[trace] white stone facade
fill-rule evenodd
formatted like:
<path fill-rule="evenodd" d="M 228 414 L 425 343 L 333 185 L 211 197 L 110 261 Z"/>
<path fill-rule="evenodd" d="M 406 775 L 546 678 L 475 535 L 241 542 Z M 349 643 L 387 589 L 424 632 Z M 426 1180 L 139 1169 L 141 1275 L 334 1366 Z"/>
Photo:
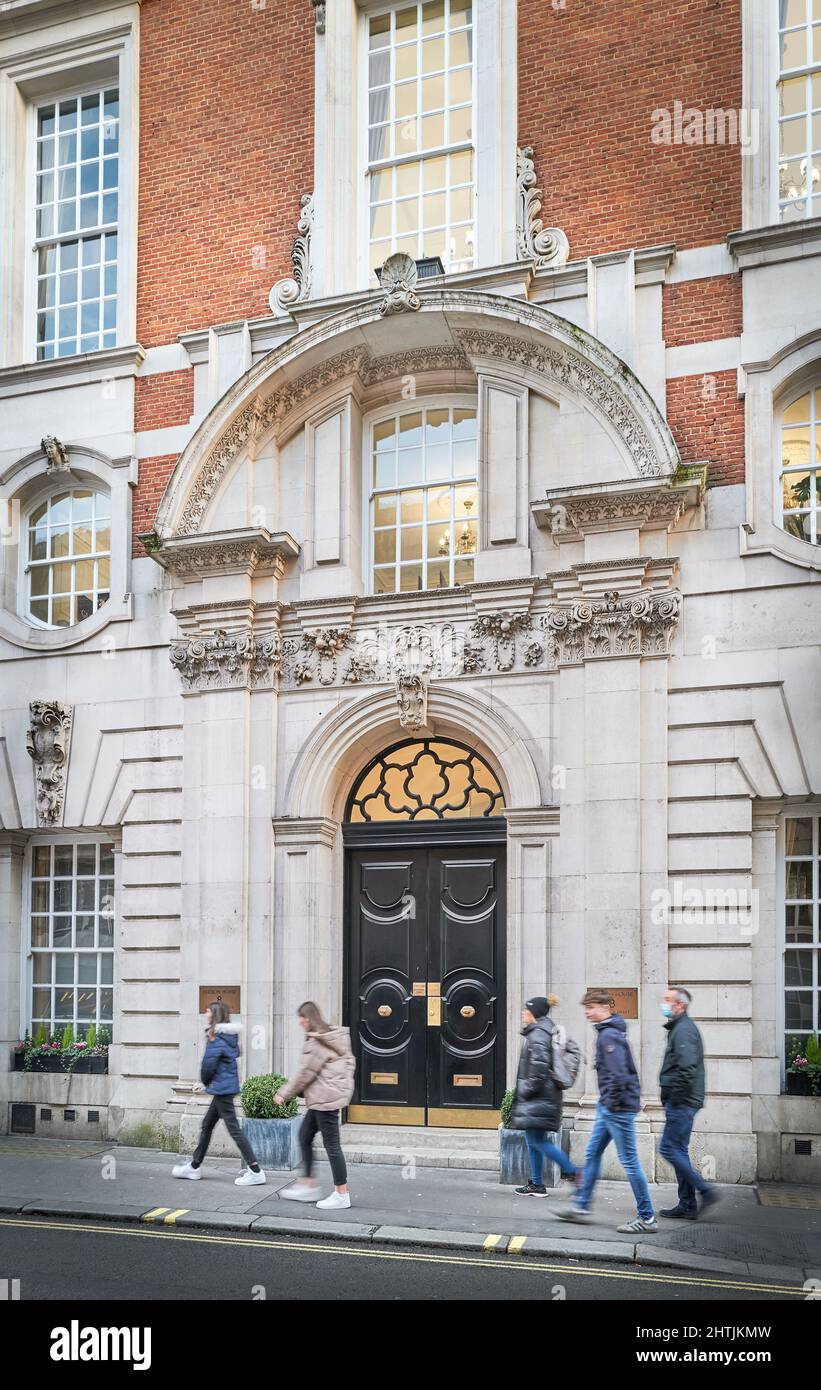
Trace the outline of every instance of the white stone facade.
<path fill-rule="evenodd" d="M 813 226 L 746 230 L 711 252 L 714 266 L 743 271 L 744 329 L 740 339 L 667 351 L 662 334 L 662 284 L 700 277 L 705 252 L 633 249 L 580 262 L 508 261 L 414 287 L 418 303 L 385 315 L 381 290 L 337 294 L 346 266 L 324 264 L 334 297 L 278 297 L 276 316 L 238 325 L 210 325 L 163 349 L 120 348 L 92 359 L 0 368 L 0 494 L 9 507 L 0 610 L 0 1042 L 5 1054 L 30 1023 L 25 890 L 32 844 L 105 835 L 116 845 L 115 1038 L 108 1077 L 34 1078 L 0 1069 L 0 1133 L 9 1129 L 11 1101 L 98 1110 L 100 1131 L 115 1137 L 145 1123 L 188 1138 L 196 1121 L 201 985 L 240 986 L 248 1073 L 292 1069 L 298 1049 L 295 1006 L 313 996 L 336 1018 L 342 1014 L 345 917 L 341 825 L 351 784 L 374 755 L 403 736 L 397 677 L 422 675 L 426 734 L 461 738 L 493 767 L 506 795 L 507 843 L 507 1074 L 515 1074 L 520 1003 L 528 993 L 557 993 L 568 1032 L 584 1042 L 588 1062 L 566 1107 L 575 1151 L 589 1129 L 597 1090 L 580 998 L 587 985 L 638 988 L 638 1020 L 628 1026 L 642 1080 L 641 1153 L 649 1174 L 669 1175 L 654 1149 L 663 1120 L 656 1083 L 664 1036 L 657 1004 L 668 981 L 690 987 L 707 1054 L 708 1100 L 696 1126 L 695 1152 L 722 1181 L 820 1177 L 819 1103 L 784 1095 L 782 894 L 785 810 L 821 805 L 819 551 L 777 525 L 778 403 L 802 382 L 821 379 L 821 232 Z M 410 399 L 478 406 L 480 534 L 473 585 L 399 595 L 370 594 L 365 434 L 374 414 Z M 112 598 L 74 629 L 35 631 L 18 603 L 20 559 L 14 528 L 48 476 L 40 439 L 51 433 L 66 444 L 72 478 L 102 482 L 112 497 Z M 682 367 L 691 373 L 735 366 L 746 403 L 746 486 L 706 487 L 710 468 L 682 467 L 665 415 L 666 384 Z M 44 825 L 28 741 L 32 701 L 60 702 L 72 715 L 58 815 Z M 146 440 L 134 431 L 134 377 L 194 365 L 196 410 L 190 423 Z M 130 504 L 142 456 L 181 452 L 142 559 L 130 559 Z M 756 910 L 690 921 L 680 892 L 735 893 Z M 510 251 L 512 227 L 484 229 L 488 244 Z M 794 1157 L 794 1137 L 811 1137 L 812 1158 Z M 317 209 L 318 236 L 327 236 L 327 204 Z"/>

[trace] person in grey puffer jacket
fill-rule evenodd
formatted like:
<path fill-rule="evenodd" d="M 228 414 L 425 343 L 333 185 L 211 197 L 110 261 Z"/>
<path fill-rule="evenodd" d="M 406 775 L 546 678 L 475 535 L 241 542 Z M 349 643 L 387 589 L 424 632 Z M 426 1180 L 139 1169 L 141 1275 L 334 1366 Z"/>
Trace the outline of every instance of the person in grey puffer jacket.
<path fill-rule="evenodd" d="M 696 1193 L 701 1195 L 701 1213 L 718 1199 L 718 1191 L 690 1164 L 689 1143 L 696 1114 L 705 1102 L 705 1073 L 702 1042 L 699 1029 L 687 1013 L 692 996 L 683 987 L 669 987 L 660 1006 L 666 1020 L 667 1042 L 659 1077 L 660 1095 L 665 1112 L 665 1125 L 658 1151 L 674 1168 L 678 1182 L 678 1200 L 676 1206 L 659 1212 L 665 1218 L 695 1220 L 699 1215 Z"/>
<path fill-rule="evenodd" d="M 553 997 L 534 996 L 526 1001 L 522 1009 L 523 1041 L 517 1076 L 515 1098 L 511 1114 L 511 1128 L 524 1130 L 532 1176 L 526 1185 L 515 1189 L 516 1195 L 547 1196 L 544 1180 L 544 1163 L 547 1158 L 556 1163 L 564 1176 L 579 1181 L 580 1171 L 554 1142 L 548 1139 L 548 1133 L 560 1131 L 562 1112 L 562 1091 L 554 1079 L 552 1071 L 553 1036 L 556 1030 L 549 1014 L 550 1007 L 558 1001 Z"/>
<path fill-rule="evenodd" d="M 347 1185 L 347 1169 L 340 1141 L 340 1110 L 350 1102 L 354 1087 L 355 1064 L 348 1028 L 327 1024 L 315 1002 L 307 1001 L 298 1009 L 298 1020 L 307 1037 L 298 1073 L 274 1097 L 276 1104 L 284 1104 L 296 1095 L 303 1094 L 307 1107 L 299 1134 L 305 1176 L 279 1194 L 286 1199 L 312 1202 L 322 1209 L 349 1208 L 351 1203 Z M 313 1142 L 318 1129 L 321 1134 L 331 1167 L 335 1190 L 323 1200 L 317 1201 L 318 1182 L 312 1177 Z"/>

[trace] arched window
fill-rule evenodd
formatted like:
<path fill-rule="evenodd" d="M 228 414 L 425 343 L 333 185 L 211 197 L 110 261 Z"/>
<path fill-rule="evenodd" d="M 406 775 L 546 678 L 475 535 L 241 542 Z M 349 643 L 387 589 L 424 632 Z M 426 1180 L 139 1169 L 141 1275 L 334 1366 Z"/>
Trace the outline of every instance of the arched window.
<path fill-rule="evenodd" d="M 425 739 L 401 743 L 380 754 L 360 776 L 349 798 L 347 819 L 352 822 L 429 821 L 455 817 L 473 818 L 502 816 L 504 809 L 504 796 L 498 780 L 485 761 L 474 751 L 455 741 Z"/>
<path fill-rule="evenodd" d="M 782 525 L 788 533 L 813 544 L 821 544 L 821 385 L 807 391 L 783 409 L 781 420 L 781 475 Z"/>
<path fill-rule="evenodd" d="M 371 426 L 370 459 L 371 559 L 374 592 L 412 591 L 466 584 L 473 580 L 478 528 L 478 497 L 477 430 L 475 406 L 423 406 L 377 421 Z"/>
<path fill-rule="evenodd" d="M 105 492 L 77 487 L 55 493 L 34 507 L 28 517 L 26 560 L 26 613 L 35 625 L 51 628 L 70 627 L 91 615 L 110 598 L 111 510 L 110 498 Z"/>

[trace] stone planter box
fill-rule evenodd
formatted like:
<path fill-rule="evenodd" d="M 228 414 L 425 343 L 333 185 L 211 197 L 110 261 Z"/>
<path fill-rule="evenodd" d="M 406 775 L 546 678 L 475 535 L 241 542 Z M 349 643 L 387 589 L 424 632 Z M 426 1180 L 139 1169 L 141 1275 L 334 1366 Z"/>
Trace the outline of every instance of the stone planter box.
<path fill-rule="evenodd" d="M 103 1055 L 79 1056 L 70 1067 L 64 1067 L 61 1052 L 51 1056 L 39 1056 L 32 1058 L 30 1065 L 26 1067 L 24 1054 L 15 1052 L 13 1056 L 13 1070 L 17 1072 L 32 1073 L 95 1074 L 108 1074 L 108 1057 Z"/>
<path fill-rule="evenodd" d="M 808 1096 L 811 1094 L 810 1079 L 806 1074 L 786 1072 L 786 1094 L 794 1096 Z"/>
<path fill-rule="evenodd" d="M 499 1126 L 500 1146 L 500 1183 L 518 1186 L 526 1184 L 530 1178 L 530 1166 L 524 1132 Z M 557 1165 L 551 1162 L 545 1164 L 545 1185 L 549 1188 L 557 1187 L 560 1180 L 560 1173 Z M 547 1136 L 552 1142 L 561 1148 L 561 1135 L 552 1133 Z"/>
<path fill-rule="evenodd" d="M 302 1119 L 301 1115 L 283 1119 L 254 1119 L 243 1117 L 242 1128 L 253 1148 L 260 1165 L 264 1168 L 279 1169 L 295 1169 L 301 1164 L 301 1152 L 298 1139 L 298 1134 Z"/>

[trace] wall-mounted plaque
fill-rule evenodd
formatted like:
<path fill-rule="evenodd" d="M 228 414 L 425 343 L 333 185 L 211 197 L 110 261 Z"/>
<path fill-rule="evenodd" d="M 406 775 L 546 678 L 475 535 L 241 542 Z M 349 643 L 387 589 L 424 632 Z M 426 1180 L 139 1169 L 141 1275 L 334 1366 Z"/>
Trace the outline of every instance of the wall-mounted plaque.
<path fill-rule="evenodd" d="M 200 986 L 199 995 L 199 1011 L 202 1016 L 210 1004 L 216 1002 L 224 1002 L 232 1014 L 241 1012 L 241 986 Z"/>
<path fill-rule="evenodd" d="M 638 988 L 628 987 L 590 986 L 589 988 L 604 989 L 609 991 L 614 1001 L 614 1012 L 621 1014 L 627 1020 L 638 1020 Z"/>

